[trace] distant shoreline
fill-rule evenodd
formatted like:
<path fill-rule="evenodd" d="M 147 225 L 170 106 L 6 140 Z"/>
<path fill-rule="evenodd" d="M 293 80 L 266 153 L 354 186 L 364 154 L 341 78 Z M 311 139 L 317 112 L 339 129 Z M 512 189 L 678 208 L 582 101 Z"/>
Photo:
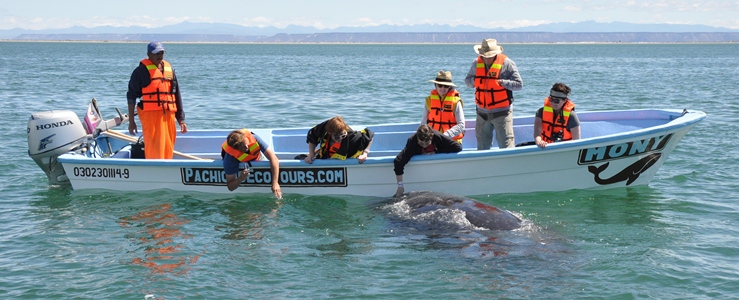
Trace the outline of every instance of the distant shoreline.
<path fill-rule="evenodd" d="M 448 42 L 444 43 L 438 42 L 254 42 L 204 41 L 173 41 L 161 40 L 162 42 L 170 44 L 222 44 L 269 45 L 292 44 L 315 45 L 473 45 L 478 43 L 472 42 Z M 597 42 L 498 42 L 502 45 L 515 45 L 519 44 L 524 45 L 578 45 L 591 44 L 595 45 L 602 44 L 698 44 L 739 44 L 739 41 L 711 42 L 705 42 L 701 41 L 695 42 L 608 42 L 601 41 Z M 108 43 L 131 44 L 148 43 L 150 40 L 139 40 L 135 41 L 127 40 L 32 40 L 10 39 L 0 39 L 0 42 L 21 43 Z"/>
<path fill-rule="evenodd" d="M 494 38 L 501 44 L 623 44 L 716 43 L 739 43 L 739 32 L 572 32 L 374 32 L 370 33 L 362 32 L 349 33 L 339 32 L 329 33 L 297 34 L 278 33 L 270 36 L 264 35 L 205 34 L 43 34 L 22 34 L 14 36 L 4 36 L 6 40 L 21 41 L 66 42 L 147 42 L 153 40 L 171 43 L 258 44 L 479 44 L 482 39 Z"/>

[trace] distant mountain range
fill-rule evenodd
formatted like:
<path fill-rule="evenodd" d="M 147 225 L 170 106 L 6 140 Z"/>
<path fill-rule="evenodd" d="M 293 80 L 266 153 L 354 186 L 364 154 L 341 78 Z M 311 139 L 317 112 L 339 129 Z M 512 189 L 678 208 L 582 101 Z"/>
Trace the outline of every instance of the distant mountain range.
<path fill-rule="evenodd" d="M 493 36 L 502 42 L 739 42 L 739 30 L 701 25 L 645 24 L 638 24 L 619 22 L 601 23 L 593 21 L 570 23 L 557 23 L 509 29 L 499 28 L 484 28 L 472 26 L 456 26 L 432 24 L 395 26 L 387 25 L 360 27 L 340 27 L 332 29 L 319 29 L 312 27 L 291 25 L 284 28 L 243 26 L 223 23 L 199 23 L 187 22 L 155 28 L 149 28 L 136 26 L 122 27 L 103 26 L 91 28 L 81 27 L 73 27 L 61 29 L 35 30 L 18 29 L 0 30 L 0 39 L 11 40 L 70 40 L 145 41 L 155 39 L 165 41 L 194 42 L 340 42 L 447 43 L 457 43 L 478 42 L 481 38 Z"/>

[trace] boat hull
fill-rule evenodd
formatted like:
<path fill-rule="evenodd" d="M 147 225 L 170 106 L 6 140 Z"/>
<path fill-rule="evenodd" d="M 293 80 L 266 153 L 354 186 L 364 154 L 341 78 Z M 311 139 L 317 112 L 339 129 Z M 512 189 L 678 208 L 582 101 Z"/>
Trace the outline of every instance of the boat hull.
<path fill-rule="evenodd" d="M 633 130 L 600 135 L 593 133 L 580 140 L 551 144 L 545 149 L 534 146 L 479 151 L 469 148 L 471 142 L 465 141 L 465 150 L 459 153 L 414 156 L 405 169 L 404 180 L 406 191 L 425 190 L 468 196 L 504 193 L 521 193 L 578 189 L 605 189 L 648 184 L 669 155 L 689 130 L 706 116 L 701 112 L 693 112 L 681 117 L 679 111 L 648 111 L 667 119 L 655 126 L 645 126 Z M 253 162 L 250 175 L 235 192 L 228 191 L 220 159 L 196 160 L 177 159 L 159 160 L 93 158 L 78 154 L 65 154 L 59 157 L 74 190 L 103 189 L 126 191 L 138 191 L 164 189 L 186 192 L 221 193 L 270 193 L 272 175 L 267 161 Z M 366 162 L 359 164 L 356 159 L 340 160 L 318 160 L 309 165 L 300 160 L 285 158 L 282 154 L 279 178 L 283 194 L 387 196 L 394 194 L 397 187 L 393 170 L 394 155 L 370 156 Z M 600 122 L 629 127 L 633 122 L 609 119 L 611 115 L 604 112 L 580 113 L 584 132 L 590 131 Z M 390 131 L 408 138 L 417 124 L 408 124 L 403 127 L 377 125 L 376 139 L 391 136 Z M 519 118 L 517 137 L 527 130 L 529 119 Z M 260 136 L 268 136 L 273 143 L 279 144 L 277 132 L 259 132 Z M 381 146 L 382 142 L 377 142 L 378 152 L 396 153 L 400 149 Z M 406 132 L 397 133 L 398 128 L 405 128 Z M 474 125 L 471 134 L 474 138 Z"/>

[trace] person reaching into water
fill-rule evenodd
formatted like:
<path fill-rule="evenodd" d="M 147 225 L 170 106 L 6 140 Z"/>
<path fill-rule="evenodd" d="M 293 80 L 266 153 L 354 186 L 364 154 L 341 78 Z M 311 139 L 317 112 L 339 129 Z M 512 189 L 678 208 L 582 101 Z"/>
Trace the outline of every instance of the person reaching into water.
<path fill-rule="evenodd" d="M 459 92 L 455 89 L 456 85 L 452 81 L 452 75 L 450 71 L 446 71 L 440 70 L 434 80 L 428 80 L 435 84 L 435 89 L 431 90 L 430 94 L 425 101 L 424 112 L 421 124 L 427 124 L 436 130 L 441 132 L 446 136 L 451 138 L 461 143 L 464 136 L 465 124 L 463 105 Z"/>
<path fill-rule="evenodd" d="M 142 126 L 142 133 L 146 149 L 145 154 L 145 159 L 169 159 L 173 158 L 176 135 L 175 121 L 179 124 L 181 133 L 186 133 L 188 129 L 185 120 L 185 115 L 180 90 L 175 72 L 170 63 L 164 60 L 165 50 L 161 42 L 151 41 L 147 47 L 147 58 L 143 59 L 132 73 L 129 81 L 127 96 L 129 123 L 129 133 L 134 136 L 139 132 L 135 120 L 134 107 L 137 107 L 138 116 Z M 138 98 L 142 99 L 136 104 Z"/>
<path fill-rule="evenodd" d="M 249 169 L 245 167 L 243 171 L 239 172 L 240 164 L 265 158 L 270 161 L 270 166 L 272 178 L 271 189 L 276 198 L 281 199 L 282 195 L 281 189 L 279 183 L 279 176 L 280 170 L 279 165 L 279 161 L 274 151 L 257 135 L 246 129 L 233 130 L 222 145 L 221 153 L 223 166 L 228 189 L 232 191 L 238 188 L 241 182 L 247 179 L 249 175 Z"/>
<path fill-rule="evenodd" d="M 413 156 L 421 154 L 430 155 L 437 153 L 454 153 L 462 151 L 462 144 L 435 130 L 426 124 L 421 124 L 413 135 L 407 139 L 406 145 L 396 157 L 394 161 L 394 170 L 398 187 L 396 191 L 395 197 L 399 197 L 403 195 L 404 191 L 403 176 L 405 166 Z"/>
<path fill-rule="evenodd" d="M 308 154 L 304 159 L 305 163 L 312 164 L 315 159 L 337 159 L 344 160 L 348 158 L 356 158 L 360 164 L 364 162 L 369 154 L 374 134 L 370 129 L 366 128 L 360 131 L 354 131 L 346 124 L 341 116 L 336 116 L 315 126 L 308 131 L 306 141 L 308 145 Z"/>
<path fill-rule="evenodd" d="M 568 98 L 571 90 L 566 84 L 558 82 L 554 84 L 550 90 L 550 95 L 544 99 L 544 107 L 537 109 L 534 125 L 534 141 L 537 146 L 544 148 L 550 143 L 572 140 L 578 140 L 581 136 L 580 122 L 575 112 L 575 104 Z"/>

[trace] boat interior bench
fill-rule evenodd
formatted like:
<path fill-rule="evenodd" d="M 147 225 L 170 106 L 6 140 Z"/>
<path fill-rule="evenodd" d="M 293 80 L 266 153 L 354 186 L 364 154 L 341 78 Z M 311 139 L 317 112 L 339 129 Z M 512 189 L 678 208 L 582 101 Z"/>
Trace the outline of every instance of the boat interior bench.
<path fill-rule="evenodd" d="M 307 154 L 307 146 L 304 132 L 283 132 L 276 134 L 260 132 L 260 136 L 270 144 L 279 159 L 293 159 L 300 154 Z M 220 147 L 225 137 L 220 135 L 208 136 L 197 136 L 179 135 L 174 149 L 199 157 L 211 159 L 220 159 Z M 407 140 L 416 131 L 404 130 L 386 132 L 376 132 L 369 157 L 394 156 L 404 147 Z M 619 121 L 582 121 L 581 126 L 582 138 L 618 133 L 638 129 L 653 124 L 645 124 L 644 120 L 621 120 Z M 514 125 L 515 144 L 524 142 L 533 141 L 533 126 L 529 124 Z M 463 141 L 463 151 L 475 151 L 477 147 L 475 135 L 475 128 L 467 126 L 465 130 L 465 137 Z M 498 145 L 494 136 L 492 149 L 497 149 Z M 655 125 L 664 121 L 655 120 Z"/>

